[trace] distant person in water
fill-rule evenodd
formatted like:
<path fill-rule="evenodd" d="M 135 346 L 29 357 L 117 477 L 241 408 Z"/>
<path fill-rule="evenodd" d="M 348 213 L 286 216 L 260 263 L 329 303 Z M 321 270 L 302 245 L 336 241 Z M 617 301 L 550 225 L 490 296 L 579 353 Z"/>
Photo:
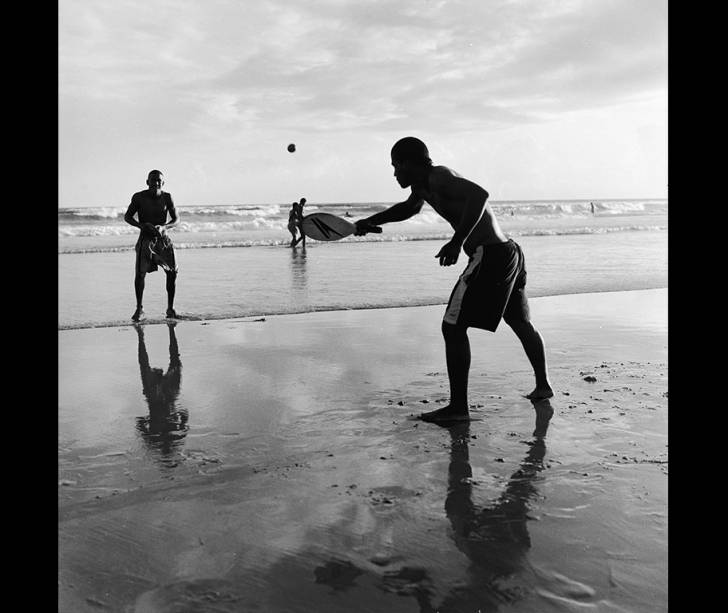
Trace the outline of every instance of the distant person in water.
<path fill-rule="evenodd" d="M 293 248 L 297 244 L 298 232 L 299 225 L 297 219 L 298 218 L 297 211 L 298 203 L 294 201 L 291 206 L 289 213 L 288 224 L 288 229 L 291 234 L 292 238 L 290 243 L 290 247 Z"/>
<path fill-rule="evenodd" d="M 445 166 L 434 166 L 425 143 L 415 137 L 406 137 L 396 142 L 391 151 L 391 160 L 396 180 L 402 188 L 411 188 L 408 199 L 371 216 L 356 222 L 356 235 L 365 234 L 381 224 L 402 221 L 419 213 L 426 202 L 454 228 L 453 237 L 435 255 L 442 267 L 456 264 L 462 249 L 470 259 L 451 294 L 442 324 L 450 389 L 450 403 L 441 409 L 421 414 L 421 420 L 439 422 L 469 420 L 467 392 L 471 355 L 467 329 L 473 327 L 495 332 L 501 318 L 511 327 L 521 342 L 535 374 L 536 386 L 526 397 L 535 400 L 553 397 L 553 391 L 548 378 L 544 344 L 541 336 L 531 323 L 528 302 L 525 289 L 526 275 L 524 255 L 519 245 L 504 235 L 487 201 L 489 193 L 477 184 L 464 178 Z"/>
<path fill-rule="evenodd" d="M 291 210 L 289 214 L 288 228 L 292 235 L 292 239 L 290 245 L 292 248 L 302 241 L 302 245 L 305 249 L 305 235 L 302 228 L 303 218 L 303 208 L 306 202 L 306 198 L 301 198 L 299 202 L 293 202 Z M 298 232 L 299 236 L 295 237 Z"/>
<path fill-rule="evenodd" d="M 144 319 L 143 300 L 146 273 L 156 271 L 160 266 L 165 271 L 168 302 L 166 314 L 166 318 L 177 318 L 174 308 L 174 300 L 178 268 L 175 261 L 175 255 L 172 242 L 166 231 L 178 224 L 178 217 L 171 194 L 161 190 L 164 183 L 163 173 L 158 170 L 151 170 L 148 175 L 147 182 L 148 189 L 133 194 L 131 201 L 124 218 L 126 222 L 141 229 L 135 248 L 136 252 L 135 275 L 134 283 L 136 299 L 136 309 L 131 319 L 136 322 Z"/>
<path fill-rule="evenodd" d="M 592 215 L 596 214 L 595 213 L 595 207 L 593 202 L 590 202 L 590 206 Z"/>

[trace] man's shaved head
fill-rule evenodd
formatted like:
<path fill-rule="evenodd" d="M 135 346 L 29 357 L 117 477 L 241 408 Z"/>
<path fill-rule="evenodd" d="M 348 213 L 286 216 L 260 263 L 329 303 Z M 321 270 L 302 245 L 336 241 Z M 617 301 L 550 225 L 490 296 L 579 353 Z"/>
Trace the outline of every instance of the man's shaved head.
<path fill-rule="evenodd" d="M 424 142 L 414 137 L 409 136 L 403 138 L 396 142 L 391 151 L 391 158 L 400 162 L 405 162 L 409 161 L 417 163 L 421 163 L 427 165 L 432 165 L 432 161 L 429 156 L 429 152 Z"/>

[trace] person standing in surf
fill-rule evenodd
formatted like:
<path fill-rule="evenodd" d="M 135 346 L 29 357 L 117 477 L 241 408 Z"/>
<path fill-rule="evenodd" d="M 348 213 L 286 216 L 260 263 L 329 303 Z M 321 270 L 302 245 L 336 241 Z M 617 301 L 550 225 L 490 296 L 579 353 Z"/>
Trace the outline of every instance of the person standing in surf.
<path fill-rule="evenodd" d="M 453 237 L 435 255 L 442 267 L 456 264 L 461 248 L 470 259 L 451 293 L 442 324 L 450 391 L 450 403 L 445 407 L 419 415 L 422 420 L 435 422 L 469 421 L 467 392 L 471 355 L 467 329 L 473 327 L 494 332 L 502 318 L 518 336 L 534 371 L 537 386 L 525 397 L 535 400 L 553 397 L 553 391 L 549 381 L 543 339 L 530 320 L 529 306 L 525 290 L 526 272 L 524 255 L 519 245 L 504 235 L 487 201 L 489 194 L 485 189 L 444 166 L 434 166 L 425 143 L 414 137 L 405 137 L 396 142 L 391 151 L 391 160 L 396 180 L 402 188 L 411 188 L 411 193 L 407 199 L 371 216 L 356 222 L 356 235 L 363 235 L 382 224 L 406 220 L 420 212 L 426 202 L 451 225 L 454 231 Z"/>
<path fill-rule="evenodd" d="M 298 203 L 294 201 L 291 206 L 289 213 L 288 223 L 287 227 L 292 237 L 290 244 L 291 248 L 295 247 L 298 241 L 298 234 L 299 228 L 297 208 L 298 208 Z"/>
<path fill-rule="evenodd" d="M 290 245 L 292 248 L 302 241 L 302 245 L 305 251 L 305 236 L 302 225 L 303 221 L 303 208 L 306 202 L 306 198 L 301 198 L 299 202 L 293 202 L 291 210 L 289 213 L 288 229 L 292 235 L 292 239 Z M 297 237 L 296 237 L 297 233 L 301 234 Z"/>
<path fill-rule="evenodd" d="M 164 174 L 158 170 L 153 170 L 148 173 L 147 183 L 148 189 L 133 194 L 124 218 L 126 222 L 141 229 L 135 248 L 136 254 L 134 286 L 136 298 L 136 308 L 131 320 L 138 322 L 145 317 L 142 304 L 146 273 L 156 271 L 160 266 L 165 271 L 168 302 L 166 314 L 166 318 L 177 318 L 174 308 L 174 301 L 178 268 L 175 261 L 174 247 L 166 231 L 177 225 L 179 220 L 171 194 L 161 190 L 164 183 Z"/>

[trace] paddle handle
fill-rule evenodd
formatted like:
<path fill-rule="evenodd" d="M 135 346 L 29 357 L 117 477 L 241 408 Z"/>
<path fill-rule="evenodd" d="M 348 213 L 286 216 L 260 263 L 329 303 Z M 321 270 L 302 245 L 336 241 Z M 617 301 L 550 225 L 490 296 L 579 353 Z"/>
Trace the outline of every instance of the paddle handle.
<path fill-rule="evenodd" d="M 371 226 L 371 229 L 368 229 L 366 233 L 382 233 L 382 228 L 378 226 Z M 356 226 L 353 224 L 351 225 L 354 225 L 354 229 Z"/>

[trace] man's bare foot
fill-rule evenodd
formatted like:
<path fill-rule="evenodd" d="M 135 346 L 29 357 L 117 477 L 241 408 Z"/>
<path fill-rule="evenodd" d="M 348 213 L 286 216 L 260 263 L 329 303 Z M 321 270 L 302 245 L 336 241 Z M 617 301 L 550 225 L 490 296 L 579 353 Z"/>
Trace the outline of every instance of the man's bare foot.
<path fill-rule="evenodd" d="M 176 312 L 173 308 L 168 308 L 166 312 L 166 318 L 178 318 L 178 316 Z"/>
<path fill-rule="evenodd" d="M 539 438 L 544 438 L 546 434 L 550 421 L 554 414 L 554 410 L 549 399 L 541 399 L 539 400 L 532 400 L 532 403 L 536 412 L 536 421 L 533 436 Z"/>
<path fill-rule="evenodd" d="M 530 393 L 524 396 L 531 400 L 540 400 L 550 398 L 554 396 L 554 392 L 550 386 L 546 385 L 547 386 L 538 386 Z"/>
<path fill-rule="evenodd" d="M 418 418 L 424 421 L 436 423 L 457 422 L 465 422 L 470 421 L 469 413 L 467 407 L 463 408 L 459 408 L 448 405 L 436 410 L 420 414 Z"/>
<path fill-rule="evenodd" d="M 142 308 L 138 307 L 135 311 L 131 318 L 132 320 L 133 321 L 137 322 L 145 318 L 145 314 Z"/>

